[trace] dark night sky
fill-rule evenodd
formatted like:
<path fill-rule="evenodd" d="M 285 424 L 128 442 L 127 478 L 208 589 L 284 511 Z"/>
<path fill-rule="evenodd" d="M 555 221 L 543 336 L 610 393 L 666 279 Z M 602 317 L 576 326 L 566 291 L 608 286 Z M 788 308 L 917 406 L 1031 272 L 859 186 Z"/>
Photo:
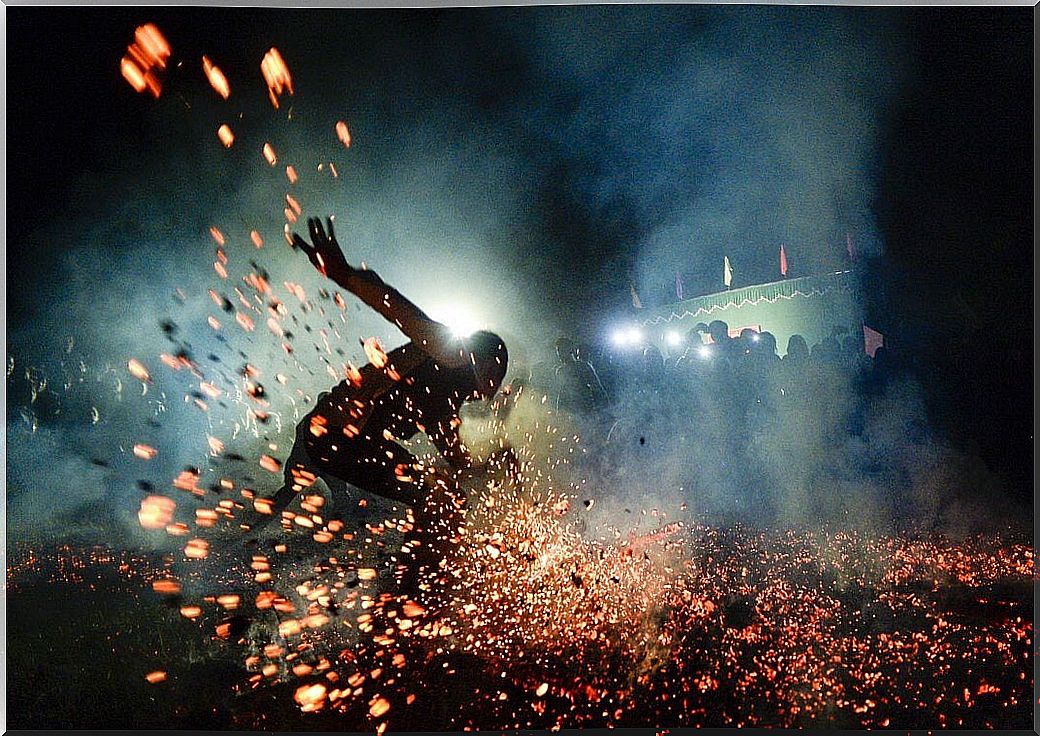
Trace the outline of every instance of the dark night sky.
<path fill-rule="evenodd" d="M 1031 177 L 1031 16 L 1021 9 L 920 9 L 896 11 L 860 9 L 862 17 L 884 14 L 905 40 L 906 83 L 882 123 L 880 172 L 875 207 L 886 256 L 882 269 L 899 269 L 958 293 L 984 324 L 1012 335 L 1028 329 L 1032 316 Z M 11 247 L 7 259 L 13 283 L 31 283 L 39 261 L 37 250 L 19 248 L 39 222 L 55 217 L 55 208 L 77 177 L 106 169 L 106 160 L 130 140 L 144 151 L 164 146 L 163 131 L 149 119 L 149 102 L 134 94 L 118 76 L 117 64 L 134 26 L 148 18 L 159 24 L 184 58 L 209 49 L 218 49 L 226 67 L 248 66 L 267 45 L 291 38 L 303 49 L 336 38 L 337 13 L 241 10 L 12 8 L 10 13 L 8 142 Z M 531 150 L 530 163 L 548 249 L 567 253 L 578 271 L 604 255 L 633 260 L 624 250 L 639 238 L 637 218 L 614 206 L 599 221 L 576 210 L 565 189 L 597 162 L 590 156 Z M 423 88 L 422 95 L 454 97 L 486 124 L 513 124 L 504 111 L 523 98 L 522 87 L 540 82 L 520 48 L 484 40 L 482 48 L 468 50 L 455 69 L 445 64 L 438 72 L 444 88 Z M 376 41 L 352 40 L 362 53 L 395 36 L 402 44 L 433 45 L 428 35 L 448 15 L 467 11 L 368 11 L 364 13 L 365 34 Z M 480 20 L 506 10 L 473 11 L 464 43 L 480 43 Z M 17 328 L 26 292 L 14 289 L 10 300 L 12 327 Z M 697 33 L 698 10 L 688 10 L 688 34 Z M 563 93 L 546 97 L 554 105 L 574 104 Z M 471 58 L 483 59 L 479 71 L 461 66 Z M 585 245 L 587 240 L 606 244 L 603 251 Z"/>
<path fill-rule="evenodd" d="M 1032 15 L 1029 9 L 662 8 L 658 7 L 337 12 L 167 8 L 105 9 L 8 9 L 8 335 L 27 330 L 67 276 L 57 257 L 79 233 L 59 234 L 91 217 L 105 218 L 113 202 L 82 197 L 83 188 L 103 192 L 127 161 L 157 159 L 170 148 L 172 99 L 156 103 L 135 94 L 118 75 L 118 64 L 136 25 L 151 20 L 170 38 L 177 59 L 215 55 L 233 80 L 252 76 L 265 49 L 278 45 L 295 73 L 299 100 L 335 104 L 341 95 L 357 113 L 360 143 L 371 151 L 362 170 L 393 179 L 379 164 L 432 108 L 461 139 L 486 135 L 500 162 L 479 162 L 480 146 L 458 149 L 471 160 L 509 177 L 524 212 L 513 219 L 503 203 L 494 239 L 522 239 L 526 287 L 557 296 L 562 312 L 585 308 L 590 334 L 627 307 L 629 280 L 637 281 L 649 302 L 665 300 L 672 281 L 655 277 L 655 254 L 675 255 L 669 238 L 692 222 L 703 231 L 705 256 L 683 264 L 690 293 L 715 290 L 723 246 L 698 216 L 697 202 L 706 201 L 720 212 L 750 191 L 761 209 L 790 207 L 789 222 L 772 227 L 759 211 L 716 237 L 746 238 L 755 248 L 730 247 L 749 282 L 770 280 L 775 242 L 801 232 L 805 203 L 786 200 L 783 161 L 799 167 L 806 151 L 782 157 L 772 178 L 750 169 L 745 182 L 735 161 L 772 162 L 754 149 L 764 124 L 775 130 L 783 150 L 783 119 L 775 127 L 753 117 L 768 118 L 776 90 L 791 89 L 781 108 L 798 101 L 798 70 L 815 70 L 823 58 L 844 74 L 839 91 L 870 108 L 842 145 L 873 144 L 847 161 L 855 197 L 834 207 L 859 232 L 873 229 L 866 268 L 873 293 L 872 318 L 932 381 L 929 407 L 950 432 L 981 444 L 990 461 L 1026 484 L 1032 430 Z M 811 42 L 790 47 L 791 64 L 759 98 L 753 88 L 734 96 L 739 114 L 728 118 L 725 104 L 698 117 L 694 131 L 712 130 L 702 151 L 695 140 L 669 141 L 669 118 L 658 114 L 686 84 L 669 78 L 666 70 L 705 58 L 738 59 L 735 79 L 746 81 L 783 64 L 737 32 L 722 39 L 708 12 L 723 16 L 723 28 L 740 28 L 746 19 Z M 823 264 L 843 254 L 842 228 L 821 226 L 814 258 Z M 468 195 L 459 204 L 462 219 L 478 221 L 482 199 Z M 808 79 L 808 100 L 835 83 L 822 68 L 821 79 Z M 836 28 L 816 49 L 814 24 L 823 17 Z M 722 174 L 712 183 L 686 184 L 703 167 Z M 205 91 L 198 79 L 195 88 L 168 86 L 192 99 Z M 805 117 L 830 131 L 827 111 Z M 620 89 L 617 117 L 611 119 L 613 87 Z M 741 67 L 744 44 L 759 57 Z M 717 162 L 720 139 L 734 146 Z M 779 182 L 776 196 L 756 193 Z M 996 421 L 1010 429 L 1005 435 L 990 429 Z M 335 67 L 344 54 L 351 68 Z M 349 79 L 369 86 L 352 90 Z M 129 196 L 116 186 L 112 198 Z"/>

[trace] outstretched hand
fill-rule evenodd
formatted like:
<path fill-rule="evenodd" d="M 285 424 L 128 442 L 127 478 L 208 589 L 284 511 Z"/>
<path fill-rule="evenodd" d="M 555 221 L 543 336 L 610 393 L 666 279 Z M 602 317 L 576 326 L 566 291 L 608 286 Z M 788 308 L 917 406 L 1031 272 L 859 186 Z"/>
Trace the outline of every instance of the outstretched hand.
<path fill-rule="evenodd" d="M 308 218 L 308 227 L 312 243 L 308 243 L 295 232 L 292 237 L 293 246 L 302 250 L 308 257 L 312 264 L 319 272 L 337 282 L 349 275 L 355 269 L 347 262 L 337 241 L 334 232 L 332 218 L 327 219 L 327 234 L 319 218 Z"/>

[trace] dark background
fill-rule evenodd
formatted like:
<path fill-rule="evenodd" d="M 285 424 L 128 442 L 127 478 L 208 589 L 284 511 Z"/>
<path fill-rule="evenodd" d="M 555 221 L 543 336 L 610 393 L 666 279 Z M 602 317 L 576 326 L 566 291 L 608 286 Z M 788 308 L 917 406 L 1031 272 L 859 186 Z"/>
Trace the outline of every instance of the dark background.
<path fill-rule="evenodd" d="M 884 251 L 863 261 L 871 296 L 870 317 L 900 360 L 922 379 L 933 420 L 961 446 L 977 450 L 1023 499 L 1032 489 L 1032 296 L 1033 292 L 1032 141 L 1032 13 L 1029 9 L 917 8 L 834 11 L 884 16 L 902 37 L 906 78 L 881 123 L 877 187 L 873 205 Z M 166 145 L 150 118 L 154 104 L 133 92 L 118 74 L 118 62 L 137 24 L 154 21 L 185 58 L 218 48 L 228 71 L 251 68 L 274 40 L 291 31 L 302 48 L 312 39 L 316 56 L 331 36 L 334 12 L 164 8 L 141 9 L 8 8 L 8 330 L 17 332 L 34 318 L 40 291 L 61 276 L 50 267 L 63 242 L 33 240 L 35 229 L 89 206 L 69 197 L 70 185 L 85 176 L 102 176 L 114 153 L 148 157 Z M 592 216 L 572 185 L 592 163 L 580 156 L 561 156 L 532 146 L 529 151 L 533 193 L 541 208 L 535 221 L 548 253 L 566 253 L 574 273 L 596 268 L 605 258 L 632 265 L 640 227 L 621 202 Z M 431 94 L 452 94 L 487 126 L 499 122 L 525 85 L 537 82 L 519 47 L 480 39 L 480 18 L 501 11 L 363 11 L 365 28 L 375 29 L 376 39 L 355 41 L 369 54 L 386 38 L 422 45 L 446 17 L 472 12 L 473 43 L 485 61 L 477 71 L 442 70 L 443 78 L 468 90 L 426 90 Z M 590 326 L 627 307 L 629 278 L 621 269 L 609 287 L 581 296 Z M 664 301 L 671 284 L 667 279 L 645 302 Z M 701 20 L 691 8 L 687 28 L 694 33 Z"/>

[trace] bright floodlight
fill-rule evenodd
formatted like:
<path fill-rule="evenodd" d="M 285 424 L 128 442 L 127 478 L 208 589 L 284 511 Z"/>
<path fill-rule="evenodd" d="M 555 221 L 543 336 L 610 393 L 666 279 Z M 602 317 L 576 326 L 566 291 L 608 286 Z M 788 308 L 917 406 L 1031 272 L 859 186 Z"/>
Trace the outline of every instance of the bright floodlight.
<path fill-rule="evenodd" d="M 443 304 L 430 312 L 431 316 L 448 327 L 456 337 L 461 338 L 467 337 L 480 329 L 480 324 L 474 314 L 467 306 L 457 303 Z"/>
<path fill-rule="evenodd" d="M 615 331 L 612 335 L 612 340 L 615 345 L 622 346 L 627 343 L 627 332 L 619 329 Z"/>
<path fill-rule="evenodd" d="M 706 345 L 702 345 L 698 350 L 699 356 L 703 359 L 707 359 L 711 357 L 711 351 L 710 347 Z"/>
<path fill-rule="evenodd" d="M 643 333 L 638 327 L 630 327 L 627 332 L 627 341 L 631 344 L 640 344 L 643 340 Z"/>
<path fill-rule="evenodd" d="M 752 341 L 754 342 L 758 342 L 760 338 L 759 334 L 757 333 L 756 333 L 751 336 Z"/>
<path fill-rule="evenodd" d="M 667 343 L 671 346 L 678 346 L 682 341 L 682 337 L 678 332 L 674 331 L 669 331 L 666 335 Z"/>

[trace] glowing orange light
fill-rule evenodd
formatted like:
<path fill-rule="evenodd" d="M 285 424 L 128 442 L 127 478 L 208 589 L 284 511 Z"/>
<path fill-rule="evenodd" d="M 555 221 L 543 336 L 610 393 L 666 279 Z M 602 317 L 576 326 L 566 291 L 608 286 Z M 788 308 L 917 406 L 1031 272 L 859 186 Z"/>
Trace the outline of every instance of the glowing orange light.
<path fill-rule="evenodd" d="M 175 595 L 180 593 L 182 588 L 180 583 L 177 580 L 170 578 L 154 581 L 152 585 L 153 591 L 161 594 L 170 595 Z"/>
<path fill-rule="evenodd" d="M 271 166 L 275 165 L 277 161 L 277 158 L 274 150 L 270 143 L 265 143 L 263 147 L 262 152 L 264 157 Z"/>
<path fill-rule="evenodd" d="M 234 135 L 230 128 L 227 124 L 223 124 L 218 129 L 217 134 L 219 139 L 225 148 L 230 148 L 234 141 Z"/>
<path fill-rule="evenodd" d="M 259 233 L 255 230 L 250 232 L 250 237 L 255 247 L 259 249 L 263 246 L 263 241 Z"/>
<path fill-rule="evenodd" d="M 128 363 L 128 370 L 134 377 L 142 381 L 150 382 L 150 375 L 145 366 L 135 359 L 131 359 Z"/>
<path fill-rule="evenodd" d="M 390 710 L 390 703 L 385 698 L 377 697 L 372 702 L 369 712 L 372 717 L 377 718 L 382 716 Z"/>
<path fill-rule="evenodd" d="M 348 149 L 351 145 L 351 135 L 345 122 L 339 121 L 336 125 L 336 132 L 339 139 Z"/>
<path fill-rule="evenodd" d="M 121 72 L 123 76 L 134 89 L 139 93 L 144 91 L 147 85 L 145 79 L 144 73 L 136 63 L 128 57 L 124 57 L 121 62 Z"/>
<path fill-rule="evenodd" d="M 230 88 L 227 79 L 220 69 L 211 62 L 207 56 L 202 56 L 202 62 L 204 71 L 213 89 L 224 99 L 228 99 L 230 92 Z"/>
<path fill-rule="evenodd" d="M 147 674 L 144 678 L 151 684 L 155 684 L 163 682 L 167 679 L 167 673 L 163 671 L 154 671 Z"/>
<path fill-rule="evenodd" d="M 387 362 L 387 355 L 377 337 L 372 337 L 364 340 L 362 344 L 367 357 L 372 364 L 377 368 L 382 368 L 386 366 Z"/>
<path fill-rule="evenodd" d="M 313 708 L 323 702 L 326 696 L 326 687 L 320 683 L 316 683 L 312 685 L 305 685 L 298 688 L 295 693 L 294 698 L 298 704 L 305 708 L 309 706 Z"/>
<path fill-rule="evenodd" d="M 156 449 L 146 444 L 135 444 L 133 448 L 133 452 L 136 457 L 143 459 L 152 459 L 157 456 L 158 453 Z"/>
<path fill-rule="evenodd" d="M 161 529 L 166 527 L 172 519 L 177 504 L 169 497 L 153 495 L 142 500 L 138 516 L 140 524 L 147 529 Z"/>
<path fill-rule="evenodd" d="M 209 553 L 209 544 L 206 540 L 200 539 L 191 539 L 186 545 L 184 551 L 185 556 L 190 559 L 205 559 Z"/>
<path fill-rule="evenodd" d="M 127 47 L 127 53 L 121 61 L 121 72 L 123 76 L 138 93 L 147 90 L 156 98 L 160 96 L 162 84 L 158 72 L 164 69 L 171 52 L 168 43 L 154 24 L 147 24 L 137 28 L 135 32 L 135 41 Z"/>
<path fill-rule="evenodd" d="M 288 68 L 277 49 L 272 46 L 263 59 L 261 65 L 262 74 L 268 87 L 270 100 L 275 108 L 279 108 L 279 95 L 286 91 L 291 95 L 293 94 L 292 81 Z"/>
<path fill-rule="evenodd" d="M 276 459 L 266 454 L 261 456 L 259 465 L 264 469 L 276 474 L 281 471 L 281 463 Z"/>

